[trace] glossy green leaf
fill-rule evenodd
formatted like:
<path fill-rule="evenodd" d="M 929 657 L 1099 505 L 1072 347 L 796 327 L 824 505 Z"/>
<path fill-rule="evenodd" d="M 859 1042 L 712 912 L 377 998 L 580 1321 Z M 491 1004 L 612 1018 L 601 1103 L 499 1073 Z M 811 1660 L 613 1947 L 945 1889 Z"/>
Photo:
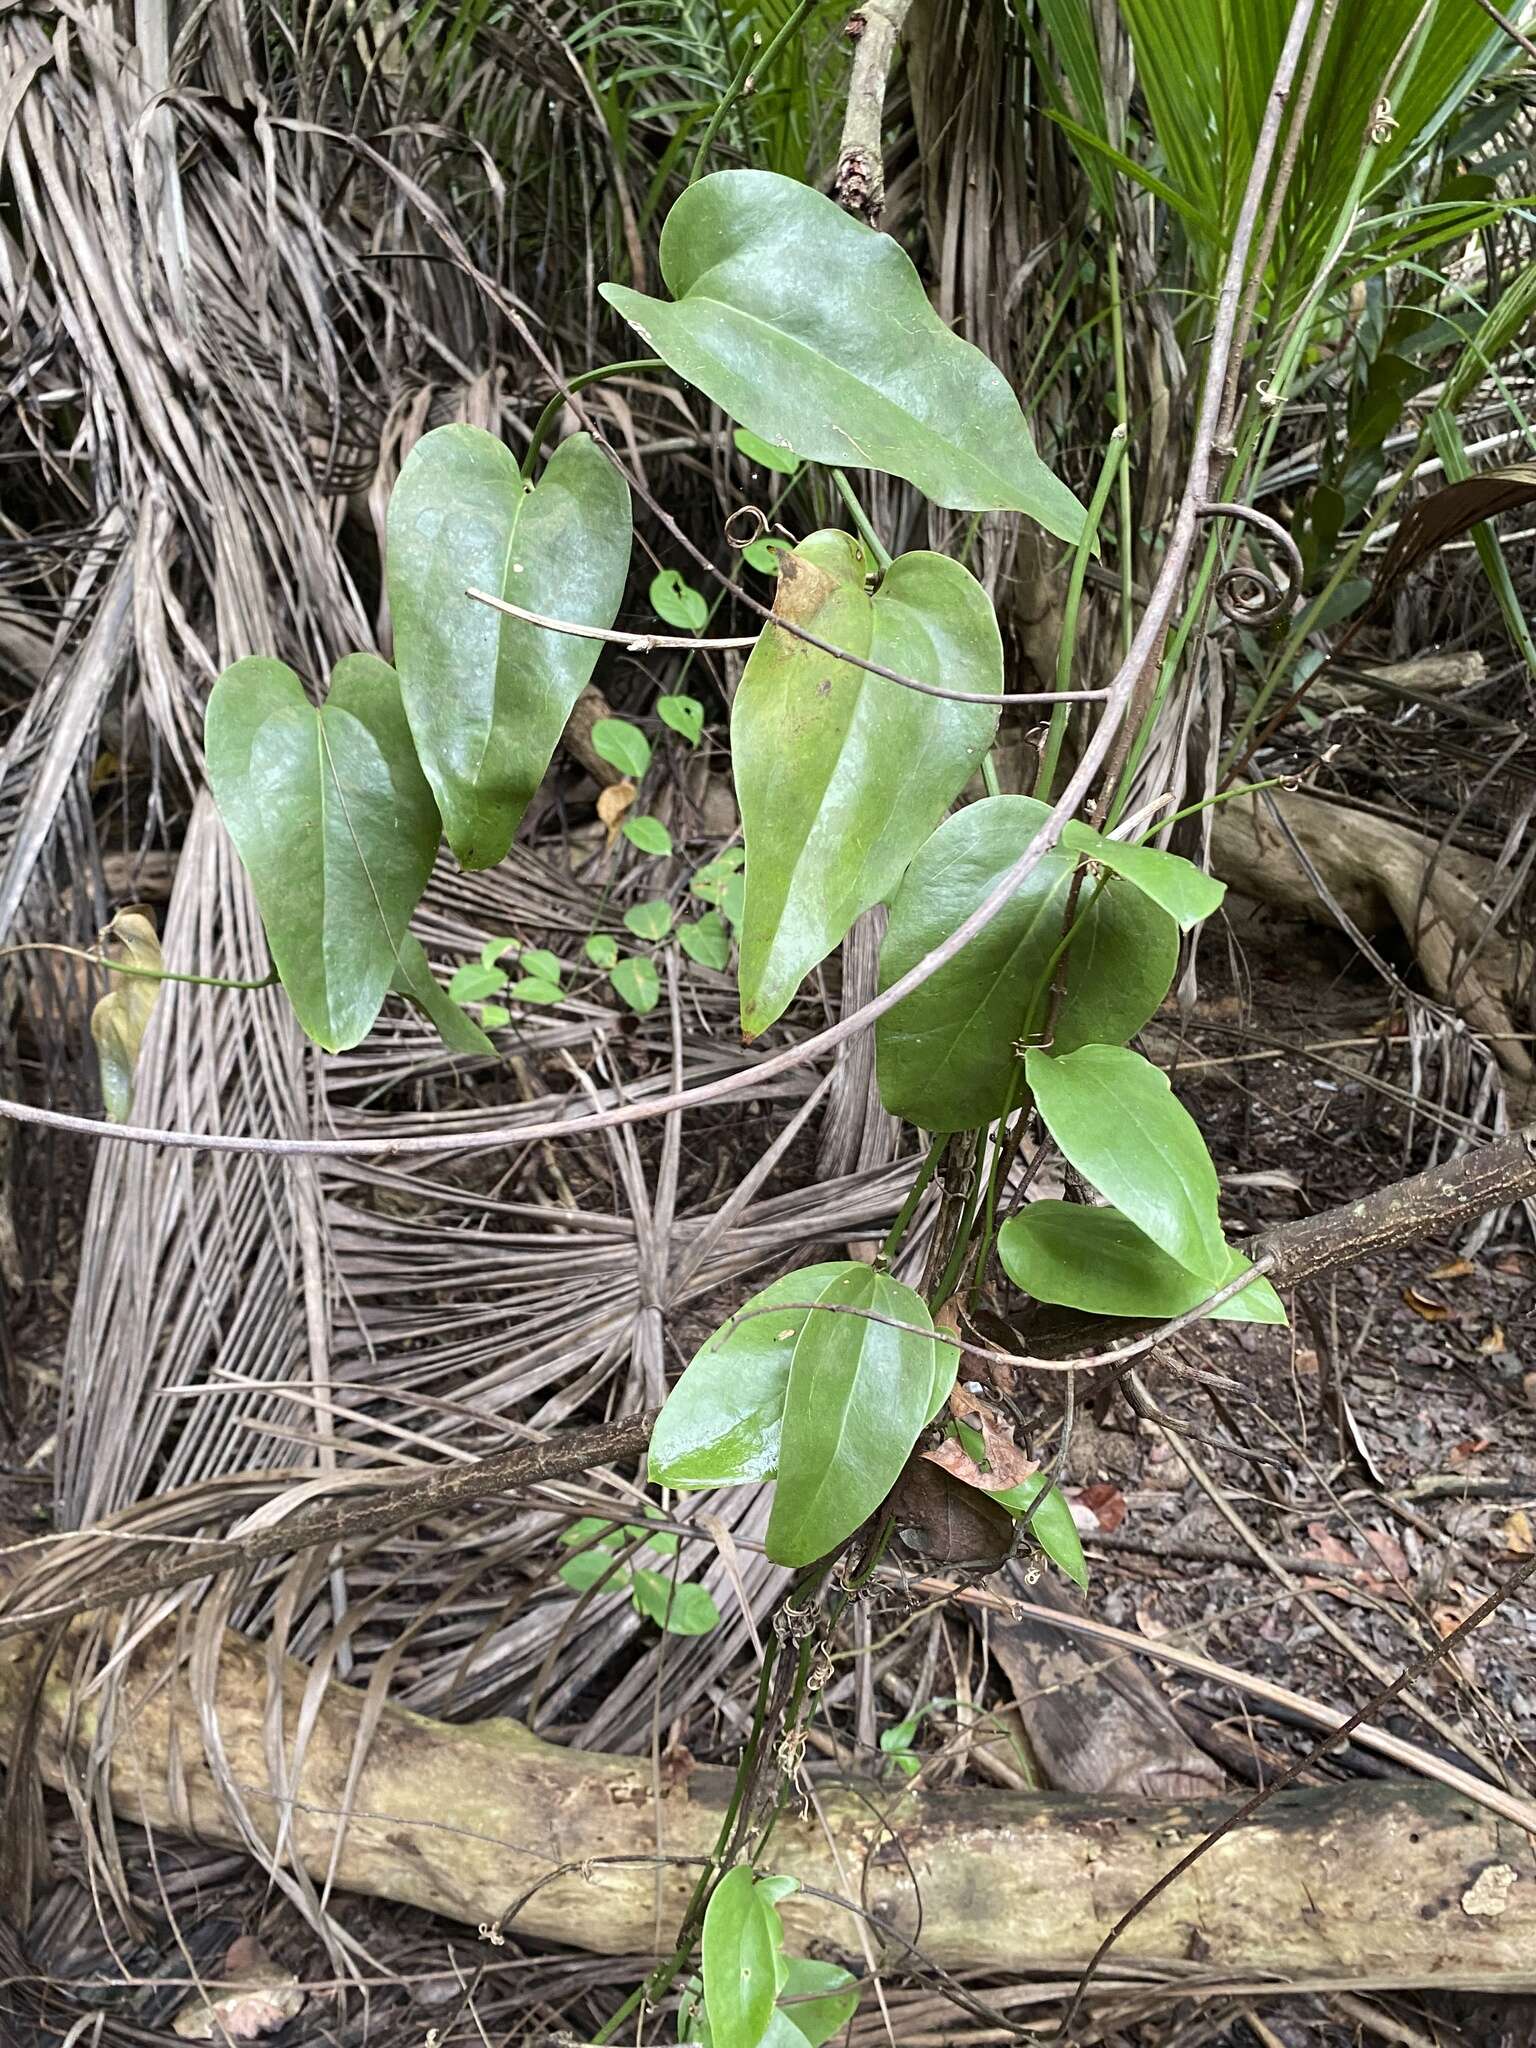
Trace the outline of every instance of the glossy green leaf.
<path fill-rule="evenodd" d="M 670 834 L 658 818 L 647 815 L 626 819 L 622 827 L 623 835 L 642 852 L 657 856 L 668 856 L 672 851 L 672 842 Z"/>
<path fill-rule="evenodd" d="M 637 937 L 649 942 L 658 942 L 666 937 L 672 928 L 673 914 L 671 906 L 663 899 L 652 899 L 625 910 L 623 920 L 626 928 Z"/>
<path fill-rule="evenodd" d="M 506 953 L 518 947 L 519 941 L 513 936 L 493 936 L 487 940 L 480 950 L 479 959 L 482 966 L 489 968 L 495 966 Z"/>
<path fill-rule="evenodd" d="M 526 974 L 559 986 L 563 973 L 563 963 L 551 952 L 546 949 L 526 949 L 520 954 L 520 964 Z"/>
<path fill-rule="evenodd" d="M 325 1049 L 337 1051 L 357 1044 L 370 1030 L 398 966 L 408 923 L 431 871 L 439 836 L 438 812 L 416 756 L 393 669 L 373 655 L 351 655 L 337 664 L 325 706 L 317 711 L 294 671 L 276 660 L 250 657 L 223 671 L 209 698 L 205 727 L 207 771 L 216 802 L 252 883 L 277 969 L 302 1028 Z"/>
<path fill-rule="evenodd" d="M 767 1552 L 777 1563 L 805 1565 L 829 1553 L 877 1508 L 899 1476 L 918 1435 L 929 1417 L 935 1381 L 945 1369 L 952 1384 L 958 1353 L 931 1338 L 856 1314 L 807 1311 L 791 1359 L 779 1448 L 778 1481 L 766 1537 Z M 868 1309 L 901 1322 L 932 1328 L 926 1304 L 915 1291 L 864 1265 L 852 1261 L 818 1291 L 816 1301 L 854 1310 Z M 948 1354 L 947 1367 L 937 1357 L 941 1349 Z"/>
<path fill-rule="evenodd" d="M 558 984 L 544 980 L 540 977 L 529 976 L 521 978 L 512 984 L 507 991 L 507 1000 L 512 1003 L 546 1006 L 557 1004 L 562 1000 L 563 991 Z"/>
<path fill-rule="evenodd" d="M 748 858 L 739 974 L 743 1031 L 754 1037 L 782 1015 L 805 976 L 836 946 L 862 911 L 888 895 L 992 744 L 998 715 L 990 706 L 938 700 L 842 663 L 769 623 L 748 660 L 731 712 L 732 758 Z M 890 566 L 873 598 L 864 588 L 871 558 L 851 535 L 829 530 L 814 535 L 783 558 L 775 611 L 828 642 L 918 680 L 954 689 L 992 693 L 1002 688 L 1002 647 L 992 606 L 976 580 L 957 562 L 928 552 L 905 555 Z"/>
<path fill-rule="evenodd" d="M 745 872 L 739 872 L 729 877 L 721 891 L 720 900 L 720 912 L 733 930 L 739 933 L 744 919 L 745 911 Z"/>
<path fill-rule="evenodd" d="M 709 611 L 707 600 L 674 569 L 663 569 L 654 576 L 649 587 L 649 596 L 652 607 L 663 621 L 680 630 L 700 632 L 708 621 Z"/>
<path fill-rule="evenodd" d="M 707 1588 L 691 1582 L 674 1583 L 669 1575 L 643 1567 L 634 1569 L 631 1590 L 636 1608 L 668 1633 L 681 1636 L 704 1635 L 718 1625 L 721 1616 Z"/>
<path fill-rule="evenodd" d="M 600 652 L 601 642 L 534 627 L 465 597 L 475 587 L 541 614 L 600 628 L 610 627 L 623 594 L 632 540 L 628 488 L 586 434 L 573 435 L 556 449 L 534 487 L 522 483 L 516 459 L 500 441 L 477 428 L 456 423 L 425 434 L 408 456 L 391 497 L 388 515 L 387 581 L 401 687 L 421 763 L 438 801 L 448 842 L 466 869 L 491 866 L 503 858 Z"/>
<path fill-rule="evenodd" d="M 733 433 L 734 445 L 747 461 L 771 472 L 788 476 L 794 475 L 801 465 L 801 458 L 787 446 L 777 446 L 743 428 L 736 428 Z"/>
<path fill-rule="evenodd" d="M 954 509 L 1022 511 L 1061 538 L 1076 541 L 1085 517 L 1077 500 L 1041 463 L 1013 390 L 1000 369 L 948 327 L 933 307 L 915 268 L 896 240 L 865 227 L 814 188 L 766 171 L 729 169 L 695 182 L 672 206 L 661 235 L 660 262 L 671 303 L 606 283 L 601 292 L 658 355 L 760 440 L 823 463 L 885 471 L 904 477 L 929 499 Z"/>
<path fill-rule="evenodd" d="M 620 1547 L 627 1532 L 605 1517 L 590 1516 L 580 1518 L 560 1533 L 559 1542 L 568 1547 L 591 1542 L 599 1549 L 613 1551 Z"/>
<path fill-rule="evenodd" d="M 712 910 L 695 922 L 684 922 L 677 927 L 677 938 L 684 952 L 701 965 L 722 971 L 728 966 L 730 953 L 730 935 L 720 915 Z"/>
<path fill-rule="evenodd" d="M 650 764 L 652 750 L 646 735 L 627 720 L 604 718 L 594 721 L 589 739 L 595 752 L 637 784 L 642 780 Z"/>
<path fill-rule="evenodd" d="M 777 1469 L 780 1430 L 793 1348 L 810 1311 L 786 1306 L 815 1300 L 825 1286 L 849 1270 L 847 1261 L 812 1266 L 784 1276 L 749 1298 L 729 1321 L 707 1339 L 677 1382 L 652 1432 L 647 1467 L 651 1482 L 689 1490 L 773 1478 Z M 755 1313 L 783 1307 L 783 1315 Z"/>
<path fill-rule="evenodd" d="M 601 969 L 610 969 L 618 962 L 619 952 L 616 941 L 609 934 L 593 933 L 584 941 L 584 950 L 588 959 Z"/>
<path fill-rule="evenodd" d="M 134 1070 L 161 983 L 153 978 L 163 970 L 162 950 L 151 920 L 137 911 L 120 911 L 112 919 L 108 934 L 124 964 L 145 970 L 143 974 L 111 976 L 111 986 L 92 1008 L 91 1031 L 96 1051 L 105 1112 L 110 1121 L 122 1123 L 130 1119 Z"/>
<path fill-rule="evenodd" d="M 1218 1178 L 1197 1125 L 1173 1095 L 1166 1076 L 1140 1055 L 1124 1047 L 1091 1044 L 1064 1056 L 1032 1050 L 1026 1055 L 1026 1075 L 1045 1125 L 1070 1164 L 1167 1254 L 1199 1278 L 1220 1285 L 1229 1271 L 1229 1254 L 1220 1226 Z"/>
<path fill-rule="evenodd" d="M 704 707 L 698 700 L 685 694 L 664 694 L 656 699 L 656 712 L 662 723 L 678 733 L 691 745 L 697 745 L 702 736 L 704 713 Z"/>
<path fill-rule="evenodd" d="M 1188 931 L 1213 913 L 1225 896 L 1225 886 L 1182 857 L 1160 849 L 1105 837 L 1076 821 L 1067 824 L 1062 844 L 1071 851 L 1082 852 L 1130 882 L 1173 918 L 1182 930 Z"/>
<path fill-rule="evenodd" d="M 1117 1209 L 1039 1200 L 1030 1203 L 1000 1230 L 997 1247 L 1003 1267 L 1015 1284 L 1038 1300 L 1100 1314 L 1166 1321 L 1187 1313 L 1250 1265 L 1242 1255 L 1228 1247 L 1226 1269 L 1217 1280 L 1196 1275 L 1172 1259 Z M 1214 1319 L 1285 1324 L 1284 1306 L 1269 1281 L 1262 1277 L 1210 1313 Z"/>
<path fill-rule="evenodd" d="M 486 1005 L 479 1024 L 438 984 L 419 941 L 408 932 L 400 943 L 399 960 L 389 985 L 395 992 L 415 1002 L 429 1018 L 448 1050 L 467 1053 L 494 1054 L 495 1049 L 484 1030 L 508 1022 L 506 1013 L 493 1014 L 492 1006 Z"/>
<path fill-rule="evenodd" d="M 497 965 L 486 966 L 478 962 L 468 962 L 457 969 L 450 982 L 448 992 L 451 999 L 458 1003 L 481 1001 L 497 993 L 506 986 L 507 976 Z"/>
<path fill-rule="evenodd" d="M 738 1864 L 719 1881 L 710 1897 L 704 1921 L 701 1952 L 706 2010 L 714 2048 L 757 2048 L 773 2017 L 777 1987 L 776 1958 L 779 1946 L 777 1917 L 771 1905 L 758 1894 L 750 1867 Z"/>
<path fill-rule="evenodd" d="M 877 1079 L 885 1108 L 930 1131 L 968 1130 L 1002 1113 L 1019 1074 L 1018 1042 L 1034 1016 L 1037 1031 L 1044 1017 L 1053 957 L 1062 937 L 1076 854 L 1055 849 L 1043 857 L 1003 910 L 952 961 L 876 1022 Z M 1167 991 L 1177 964 L 1177 930 L 1166 912 L 1118 878 L 1098 890 L 1085 883 L 1079 893 L 1080 930 L 1071 950 L 1066 993 L 1055 1020 L 1053 1045 L 1063 1051 L 1130 1038 L 1153 1015 Z M 937 946 L 985 899 L 1049 815 L 1048 806 L 1023 796 L 1000 796 L 969 805 L 945 821 L 920 849 L 893 901 L 879 962 L 880 988 L 888 988 Z"/>
<path fill-rule="evenodd" d="M 1088 1574 L 1080 1540 L 1069 1505 L 1058 1488 L 1051 1486 L 1029 1525 L 1029 1536 L 1047 1556 L 1081 1588 L 1088 1589 Z M 1033 1508 L 1047 1482 L 1045 1474 L 1036 1474 L 1014 1487 L 996 1492 L 992 1497 L 1016 1517 L 1022 1517 Z"/>
<path fill-rule="evenodd" d="M 629 1008 L 639 1014 L 647 1014 L 656 1007 L 660 997 L 660 983 L 656 968 L 649 958 L 638 956 L 621 959 L 608 975 L 612 986 Z"/>
<path fill-rule="evenodd" d="M 779 1991 L 778 2017 L 789 2021 L 810 2048 L 821 2048 L 848 2025 L 859 2003 L 859 1984 L 849 1971 L 834 1963 L 804 1958 L 790 1959 Z"/>
<path fill-rule="evenodd" d="M 480 1023 L 486 1032 L 506 1027 L 510 1022 L 510 1012 L 501 1004 L 483 1003 L 479 1009 Z"/>

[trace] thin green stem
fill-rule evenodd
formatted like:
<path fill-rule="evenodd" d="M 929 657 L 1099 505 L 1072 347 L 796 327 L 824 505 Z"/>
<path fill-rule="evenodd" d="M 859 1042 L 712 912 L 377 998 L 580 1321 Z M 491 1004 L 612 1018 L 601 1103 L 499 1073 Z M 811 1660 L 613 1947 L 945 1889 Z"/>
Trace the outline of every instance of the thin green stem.
<path fill-rule="evenodd" d="M 242 991 L 256 991 L 276 985 L 280 979 L 276 969 L 260 980 L 242 980 L 216 976 L 183 973 L 113 961 L 90 951 L 54 942 L 32 942 L 0 948 L 0 958 L 38 951 L 60 954 L 84 961 L 109 973 L 158 982 L 172 982 Z"/>
<path fill-rule="evenodd" d="M 1114 369 L 1114 392 L 1117 426 L 1129 440 L 1129 402 L 1125 339 L 1117 238 L 1113 219 L 1106 222 L 1107 278 L 1110 301 L 1112 354 Z M 1118 464 L 1119 562 L 1121 588 L 1121 635 L 1123 656 L 1129 653 L 1134 633 L 1133 614 L 1134 556 L 1135 534 L 1129 461 Z"/>
<path fill-rule="evenodd" d="M 1191 816 L 1235 798 L 1294 783 L 1295 777 L 1279 776 L 1222 790 L 1187 806 L 1154 823 L 1134 843 L 1144 845 L 1160 833 Z"/>
<path fill-rule="evenodd" d="M 743 59 L 707 125 L 694 157 L 688 180 L 690 186 L 701 177 L 704 163 L 728 112 L 743 91 L 754 90 L 758 81 L 764 76 L 787 40 L 803 23 L 817 0 L 800 0 L 760 56 L 761 36 L 754 31 Z"/>
<path fill-rule="evenodd" d="M 856 528 L 873 555 L 882 574 L 891 568 L 892 558 L 881 541 L 844 472 L 835 466 L 830 472 L 834 484 L 853 520 Z"/>
<path fill-rule="evenodd" d="M 1076 635 L 1088 565 L 1111 487 L 1126 452 L 1126 430 L 1118 424 L 1111 436 L 1088 509 L 1082 533 L 1074 553 L 1056 665 L 1054 689 L 1061 692 L 1071 687 Z M 1035 782 L 1034 795 L 1040 801 L 1049 802 L 1069 715 L 1069 706 L 1065 701 L 1057 703 L 1052 711 L 1046 743 Z"/>
<path fill-rule="evenodd" d="M 920 1200 L 935 1172 L 948 1136 L 942 1133 L 934 1136 L 922 1166 L 889 1231 L 881 1246 L 876 1263 L 883 1267 L 888 1265 L 898 1249 Z"/>
<path fill-rule="evenodd" d="M 661 358 L 651 357 L 619 361 L 599 366 L 570 378 L 549 400 L 536 421 L 528 447 L 520 467 L 520 475 L 525 484 L 530 483 L 541 448 L 556 424 L 571 394 L 603 380 L 665 368 Z"/>

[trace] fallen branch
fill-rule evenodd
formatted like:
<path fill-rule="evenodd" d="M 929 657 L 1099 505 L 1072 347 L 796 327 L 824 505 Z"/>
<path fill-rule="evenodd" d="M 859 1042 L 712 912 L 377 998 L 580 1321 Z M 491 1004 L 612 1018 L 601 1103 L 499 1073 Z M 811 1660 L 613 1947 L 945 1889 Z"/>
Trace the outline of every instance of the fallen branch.
<path fill-rule="evenodd" d="M 646 1760 L 558 1749 L 506 1719 L 450 1725 L 386 1704 L 348 1800 L 364 1694 L 336 1683 L 327 1687 L 301 1755 L 296 1734 L 308 1671 L 293 1659 L 284 1664 L 284 1743 L 295 1778 L 288 1798 L 269 1792 L 266 1651 L 226 1632 L 206 1724 L 217 1726 L 224 1766 L 268 1845 L 287 1815 L 284 1857 L 344 1889 L 422 1907 L 460 1921 L 609 1954 L 649 1954 L 669 1939 L 730 1797 L 730 1772 L 698 1767 L 654 1790 Z M 1536 1852 L 1523 1832 L 1440 1787 L 1369 1784 L 1285 1794 L 1215 1847 L 1177 1893 L 1142 1913 L 1120 1946 L 1123 1963 L 1204 1988 L 1253 1979 L 1384 1988 L 1536 1989 Z M 899 1786 L 854 1792 L 823 1783 L 817 1797 L 825 1822 L 785 1818 L 773 1836 L 772 1863 L 831 1899 L 800 1898 L 786 1908 L 797 1946 L 814 1939 L 857 1955 L 857 1920 L 840 1900 L 860 1874 L 868 1928 L 903 1960 L 905 1941 L 946 1965 L 1062 1973 L 1083 1966 L 1109 1923 L 1156 1881 L 1174 1855 L 1232 1812 L 1226 1803 L 1141 1805 L 981 1792 L 927 1794 Z M 204 1728 L 183 1666 L 171 1669 L 168 1640 L 139 1650 L 113 1722 L 112 1797 L 124 1819 L 236 1849 L 250 1847 L 206 1760 Z M 61 1783 L 67 1728 L 76 1770 L 96 1734 L 94 1702 L 72 1702 L 66 1676 L 45 1682 L 36 1747 L 47 1782 Z M 11 1727 L 28 1685 L 28 1657 L 0 1652 L 0 1727 Z"/>

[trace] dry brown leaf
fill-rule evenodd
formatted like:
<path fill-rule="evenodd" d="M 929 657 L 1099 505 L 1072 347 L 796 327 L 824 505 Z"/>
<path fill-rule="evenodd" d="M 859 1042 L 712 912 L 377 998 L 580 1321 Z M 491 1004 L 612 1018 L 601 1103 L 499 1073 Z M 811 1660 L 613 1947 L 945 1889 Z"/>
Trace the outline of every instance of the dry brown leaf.
<path fill-rule="evenodd" d="M 1536 1552 L 1536 1538 L 1529 1515 L 1525 1509 L 1517 1509 L 1505 1520 L 1502 1532 L 1503 1546 L 1509 1553 L 1519 1556 L 1528 1556 Z"/>
<path fill-rule="evenodd" d="M 1128 1511 L 1125 1497 L 1118 1487 L 1108 1482 L 1100 1482 L 1077 1490 L 1074 1499 L 1091 1510 L 1101 1530 L 1107 1533 L 1114 1533 L 1124 1523 Z"/>
<path fill-rule="evenodd" d="M 1448 1453 L 1449 1460 L 1455 1464 L 1462 1464 L 1488 1450 L 1493 1448 L 1493 1440 L 1485 1437 L 1476 1437 L 1463 1440 L 1451 1446 Z"/>
<path fill-rule="evenodd" d="M 1494 1324 L 1488 1334 L 1479 1342 L 1478 1351 L 1482 1356 L 1502 1356 L 1506 1349 L 1505 1330 L 1498 1324 Z"/>
<path fill-rule="evenodd" d="M 207 1997 L 199 1996 L 181 2010 L 173 2022 L 173 2032 L 182 2039 L 198 2041 L 253 2041 L 278 2032 L 302 2009 L 307 1995 L 290 1972 L 278 1967 L 254 1937 L 241 1936 L 230 1947 L 221 1976 L 237 1981 Z"/>
<path fill-rule="evenodd" d="M 1536 1407 L 1536 1371 L 1530 1371 L 1522 1374 L 1522 1385 L 1526 1400 L 1531 1406 Z"/>
<path fill-rule="evenodd" d="M 1449 1320 L 1451 1312 L 1448 1307 L 1413 1287 L 1402 1289 L 1402 1299 L 1412 1311 L 1426 1321 L 1439 1322 Z"/>
<path fill-rule="evenodd" d="M 967 1472 L 946 1464 L 954 1475 L 993 1492 L 1020 1485 L 1038 1470 L 1038 1463 L 1021 1450 L 1014 1440 L 1011 1425 L 1000 1409 L 957 1384 L 951 1393 L 948 1404 L 951 1415 L 982 1435 L 985 1454 L 985 1476 L 967 1455 L 964 1462 L 976 1476 L 972 1480 Z"/>
<path fill-rule="evenodd" d="M 596 802 L 597 815 L 606 829 L 608 845 L 611 847 L 617 838 L 623 817 L 636 798 L 636 786 L 628 780 L 622 780 L 606 787 L 599 792 Z"/>
<path fill-rule="evenodd" d="M 1428 1274 L 1427 1278 L 1432 1281 L 1441 1281 L 1465 1278 L 1476 1273 L 1478 1269 L 1473 1262 L 1463 1257 L 1459 1257 Z"/>

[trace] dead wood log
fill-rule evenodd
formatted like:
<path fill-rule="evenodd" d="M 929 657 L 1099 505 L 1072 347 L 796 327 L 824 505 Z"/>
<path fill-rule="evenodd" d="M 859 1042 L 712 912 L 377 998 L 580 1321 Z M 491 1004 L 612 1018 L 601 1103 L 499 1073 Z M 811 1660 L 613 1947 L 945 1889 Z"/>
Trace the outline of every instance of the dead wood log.
<path fill-rule="evenodd" d="M 1239 893 L 1303 917 L 1339 925 L 1345 919 L 1366 937 L 1396 925 L 1406 937 L 1433 996 L 1460 1014 L 1474 1033 L 1486 1040 L 1507 1077 L 1524 1094 L 1536 1084 L 1536 1068 L 1516 1021 L 1521 965 L 1516 949 L 1491 924 L 1488 902 L 1493 864 L 1400 825 L 1299 792 L 1270 792 L 1223 802 L 1213 813 L 1211 857 L 1213 871 Z"/>
<path fill-rule="evenodd" d="M 228 1632 L 202 1714 L 163 1634 L 138 1650 L 114 1722 L 110 1792 L 124 1818 L 228 1847 L 252 1846 L 208 1762 L 207 1731 L 216 1727 L 223 1767 L 264 1843 L 288 1820 L 283 1855 L 340 1887 L 595 1952 L 645 1954 L 668 1948 L 701 1858 L 714 1846 L 731 1776 L 711 1767 L 665 1773 L 658 1799 L 646 1760 L 558 1749 L 508 1719 L 449 1725 L 385 1704 L 348 1798 L 365 1695 L 335 1682 L 325 1687 L 300 1756 L 296 1735 L 308 1672 L 292 1659 L 283 1668 L 285 1772 L 273 1778 L 265 1653 Z M 1536 1988 L 1536 1850 L 1522 1830 L 1438 1786 L 1379 1783 L 1285 1793 L 1230 1835 L 1134 1922 L 1117 1950 L 1121 1965 L 1207 1985 L 1243 1981 L 1516 1991 Z M 772 1839 L 772 1865 L 837 1898 L 859 1897 L 897 1964 L 906 1939 L 945 1965 L 1060 1973 L 1082 1967 L 1110 1923 L 1230 1808 L 1219 1802 L 1156 1805 L 972 1791 L 924 1794 L 899 1785 L 855 1792 L 824 1781 L 817 1792 L 824 1819 L 799 1820 L 797 1801 Z M 93 1700 L 72 1700 L 59 1667 L 46 1680 L 36 1727 L 42 1773 L 54 1785 L 96 1735 Z M 855 1918 L 845 1907 L 802 1895 L 787 1908 L 796 1941 L 858 1954 Z M 11 1644 L 0 1652 L 0 1731 L 16 1727 L 33 1657 Z"/>

